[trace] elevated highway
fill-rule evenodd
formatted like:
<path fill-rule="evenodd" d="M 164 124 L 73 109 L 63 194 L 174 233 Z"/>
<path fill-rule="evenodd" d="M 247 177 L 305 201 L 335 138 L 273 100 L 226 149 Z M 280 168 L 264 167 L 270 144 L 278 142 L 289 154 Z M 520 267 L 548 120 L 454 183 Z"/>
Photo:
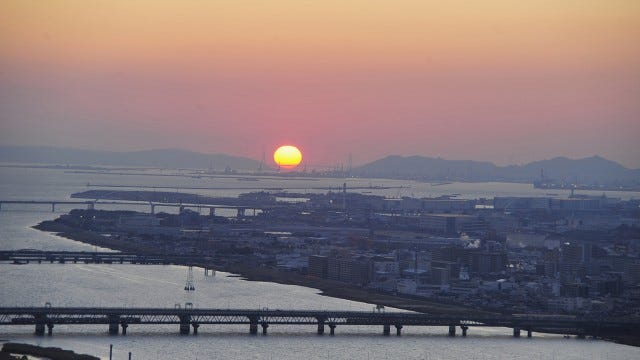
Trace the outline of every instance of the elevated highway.
<path fill-rule="evenodd" d="M 51 211 L 55 212 L 56 206 L 61 205 L 79 205 L 84 206 L 88 209 L 94 209 L 99 205 L 135 206 L 148 206 L 151 214 L 155 213 L 156 207 L 173 208 L 178 208 L 180 212 L 186 209 L 209 210 L 209 215 L 215 215 L 215 209 L 237 210 L 237 217 L 244 217 L 247 210 L 252 210 L 254 214 L 258 210 L 263 210 L 270 207 L 266 206 L 250 206 L 222 204 L 205 204 L 183 203 L 154 202 L 146 201 L 126 201 L 104 200 L 87 200 L 83 201 L 75 200 L 0 200 L 0 210 L 7 209 L 7 205 L 45 205 L 50 206 Z"/>
<path fill-rule="evenodd" d="M 212 261 L 210 258 L 205 256 L 187 255 L 143 255 L 130 253 L 110 252 L 89 252 L 67 251 L 50 251 L 28 250 L 9 250 L 5 251 L 0 251 L 0 263 L 26 264 L 43 263 L 61 263 L 114 264 L 166 265 L 179 265 L 192 266 L 206 264 Z"/>

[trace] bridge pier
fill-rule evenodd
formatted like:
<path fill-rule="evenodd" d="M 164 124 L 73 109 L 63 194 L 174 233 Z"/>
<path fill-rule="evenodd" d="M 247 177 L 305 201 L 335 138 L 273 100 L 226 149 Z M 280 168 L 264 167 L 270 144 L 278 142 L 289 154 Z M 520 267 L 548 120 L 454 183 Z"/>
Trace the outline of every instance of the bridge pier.
<path fill-rule="evenodd" d="M 245 216 L 245 209 L 243 208 L 238 208 L 237 211 L 237 218 L 244 218 Z"/>
<path fill-rule="evenodd" d="M 119 324 L 117 323 L 110 323 L 109 326 L 109 335 L 118 335 L 119 333 Z"/>
<path fill-rule="evenodd" d="M 532 337 L 532 331 L 531 329 L 527 329 L 527 337 L 530 338 Z"/>
<path fill-rule="evenodd" d="M 448 336 L 453 337 L 457 336 L 456 335 L 456 326 L 454 325 L 450 325 L 449 328 L 448 332 Z"/>
<path fill-rule="evenodd" d="M 35 325 L 35 330 L 34 334 L 38 336 L 44 336 L 45 330 L 45 323 L 43 323 L 37 322 Z"/>
<path fill-rule="evenodd" d="M 517 328 L 517 327 L 513 329 L 513 337 L 519 338 L 520 336 L 520 332 L 521 332 L 520 328 Z"/>
<path fill-rule="evenodd" d="M 183 316 L 179 316 L 180 321 L 179 330 L 181 335 L 189 335 L 190 331 L 190 320 L 191 320 L 189 315 L 181 315 Z"/>
<path fill-rule="evenodd" d="M 196 323 L 192 323 L 193 330 L 193 334 L 196 335 L 198 334 L 198 329 L 200 325 L 201 324 Z"/>
<path fill-rule="evenodd" d="M 323 318 L 317 318 L 318 322 L 317 327 L 317 334 L 319 335 L 323 335 L 324 333 L 325 328 L 324 327 L 325 323 L 325 319 Z"/>
<path fill-rule="evenodd" d="M 464 337 L 468 336 L 467 335 L 468 326 L 463 325 L 462 327 L 461 325 L 462 335 Z"/>
<path fill-rule="evenodd" d="M 91 202 L 90 201 L 87 205 L 87 210 L 94 210 L 95 208 L 95 203 Z"/>
<path fill-rule="evenodd" d="M 212 269 L 205 267 L 204 270 L 204 276 L 206 277 L 211 276 L 215 276 L 216 271 L 213 269 Z"/>
<path fill-rule="evenodd" d="M 384 324 L 383 327 L 383 335 L 385 336 L 389 336 L 390 334 L 390 324 Z"/>
<path fill-rule="evenodd" d="M 45 324 L 47 324 L 48 323 L 46 315 L 42 314 L 34 314 L 35 322 L 35 330 L 34 334 L 38 336 L 44 336 L 45 330 Z"/>
<path fill-rule="evenodd" d="M 401 336 L 401 330 L 403 327 L 403 325 L 395 325 L 396 330 L 396 334 L 397 336 Z"/>
<path fill-rule="evenodd" d="M 48 336 L 52 336 L 52 331 L 54 327 L 54 324 L 52 323 L 47 323 L 47 332 Z"/>
<path fill-rule="evenodd" d="M 209 215 L 210 217 L 214 217 L 215 215 L 215 209 L 216 208 L 213 207 L 209 208 Z"/>
<path fill-rule="evenodd" d="M 155 206 L 154 204 L 150 204 L 150 214 L 153 214 L 151 215 L 155 214 Z"/>
<path fill-rule="evenodd" d="M 252 335 L 256 335 L 258 331 L 258 325 L 257 318 L 255 317 L 249 317 L 250 325 L 250 334 Z"/>
<path fill-rule="evenodd" d="M 55 204 L 53 201 L 51 204 L 51 212 L 55 212 Z"/>
<path fill-rule="evenodd" d="M 122 331 L 122 335 L 126 335 L 127 327 L 128 329 L 128 324 L 126 322 L 122 322 L 121 325 Z"/>
<path fill-rule="evenodd" d="M 262 333 L 263 335 L 267 335 L 267 330 L 269 326 L 270 325 L 266 322 L 265 321 L 261 322 L 262 329 Z"/>
<path fill-rule="evenodd" d="M 335 335 L 335 331 L 336 325 L 337 324 L 329 323 L 330 333 L 331 336 Z"/>
<path fill-rule="evenodd" d="M 119 333 L 119 316 L 117 315 L 111 315 L 108 317 L 109 321 L 109 335 L 118 335 Z"/>

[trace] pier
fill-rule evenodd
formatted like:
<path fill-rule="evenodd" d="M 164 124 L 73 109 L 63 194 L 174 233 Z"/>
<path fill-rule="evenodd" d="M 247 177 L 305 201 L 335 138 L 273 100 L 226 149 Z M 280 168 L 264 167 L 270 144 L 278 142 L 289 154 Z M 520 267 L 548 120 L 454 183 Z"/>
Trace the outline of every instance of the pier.
<path fill-rule="evenodd" d="M 619 319 L 602 320 L 558 315 L 485 315 L 431 314 L 407 312 L 386 312 L 264 309 L 259 310 L 243 309 L 197 309 L 190 306 L 170 308 L 115 308 L 55 307 L 10 307 L 0 308 L 0 326 L 34 326 L 34 333 L 41 336 L 47 333 L 52 336 L 55 325 L 104 325 L 110 335 L 126 334 L 130 325 L 151 326 L 161 324 L 169 324 L 176 325 L 176 329 L 181 335 L 197 334 L 201 326 L 210 324 L 225 325 L 237 324 L 248 325 L 248 334 L 257 335 L 260 328 L 263 335 L 267 334 L 269 327 L 273 325 L 303 325 L 312 326 L 320 336 L 325 334 L 325 327 L 329 327 L 331 335 L 335 335 L 336 328 L 348 330 L 349 326 L 364 326 L 379 327 L 383 336 L 389 336 L 393 326 L 397 336 L 401 335 L 403 328 L 407 326 L 440 326 L 451 336 L 456 336 L 456 329 L 461 328 L 463 338 L 474 327 L 498 327 L 513 328 L 513 337 L 519 337 L 522 330 L 527 332 L 528 337 L 532 337 L 532 332 L 539 332 L 578 335 L 578 337 L 593 336 L 607 336 L 613 334 L 632 333 L 638 330 L 640 324 L 639 320 Z"/>

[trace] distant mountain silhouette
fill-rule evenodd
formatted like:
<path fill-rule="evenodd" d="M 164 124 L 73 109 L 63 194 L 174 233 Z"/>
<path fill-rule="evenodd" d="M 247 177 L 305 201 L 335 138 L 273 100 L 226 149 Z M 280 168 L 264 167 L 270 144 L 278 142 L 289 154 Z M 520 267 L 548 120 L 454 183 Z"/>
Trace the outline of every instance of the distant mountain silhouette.
<path fill-rule="evenodd" d="M 640 185 L 640 169 L 629 169 L 615 162 L 596 156 L 580 159 L 572 159 L 561 157 L 533 162 L 523 165 L 498 166 L 490 162 L 466 160 L 450 160 L 420 156 L 402 156 L 392 155 L 355 168 L 350 172 L 356 176 L 393 178 L 440 182 L 445 181 L 487 181 L 532 182 L 541 179 L 541 175 L 558 182 L 576 182 L 584 184 L 601 184 Z M 224 169 L 228 167 L 237 170 L 257 170 L 260 166 L 260 162 L 247 158 L 222 154 L 206 154 L 176 149 L 163 149 L 128 152 L 100 151 L 65 148 L 24 146 L 0 146 L 0 162 L 11 163 L 27 163 L 84 166 L 128 166 L 165 168 Z M 274 169 L 263 165 L 264 170 Z"/>
<path fill-rule="evenodd" d="M 631 170 L 613 161 L 596 156 L 579 159 L 571 159 L 564 157 L 557 157 L 553 159 L 533 162 L 522 166 L 510 167 L 506 167 L 505 170 L 511 170 L 511 176 L 521 176 L 523 180 L 536 179 L 540 179 L 542 169 L 546 178 L 584 183 L 624 182 L 627 182 L 634 179 L 639 180 L 640 170 Z"/>
<path fill-rule="evenodd" d="M 572 159 L 561 157 L 529 163 L 524 165 L 498 166 L 489 162 L 462 160 L 450 160 L 419 156 L 412 156 L 406 157 L 393 155 L 383 158 L 353 169 L 352 174 L 359 176 L 372 177 L 384 177 L 410 179 L 416 179 L 428 181 L 506 181 L 529 182 L 541 179 L 541 176 L 558 181 L 562 181 L 595 184 L 640 184 L 640 169 L 629 169 L 615 162 L 596 156 L 580 159 Z"/>
<path fill-rule="evenodd" d="M 50 164 L 82 166 L 129 166 L 171 168 L 192 168 L 207 169 L 211 167 L 217 170 L 228 168 L 242 170 L 257 170 L 261 163 L 249 158 L 220 154 L 206 154 L 176 149 L 163 149 L 127 152 L 100 151 L 49 147 L 17 146 L 0 146 L 0 162 Z"/>

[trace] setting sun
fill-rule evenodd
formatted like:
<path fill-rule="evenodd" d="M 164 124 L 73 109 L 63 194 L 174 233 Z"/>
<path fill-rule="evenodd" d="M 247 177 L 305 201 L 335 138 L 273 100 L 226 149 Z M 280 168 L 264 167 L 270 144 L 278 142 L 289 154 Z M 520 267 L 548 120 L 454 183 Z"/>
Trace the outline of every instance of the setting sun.
<path fill-rule="evenodd" d="M 275 163 L 280 167 L 278 168 L 289 170 L 294 168 L 299 165 L 302 160 L 302 154 L 298 148 L 294 146 L 289 145 L 285 145 L 280 147 L 275 151 L 273 155 Z"/>

